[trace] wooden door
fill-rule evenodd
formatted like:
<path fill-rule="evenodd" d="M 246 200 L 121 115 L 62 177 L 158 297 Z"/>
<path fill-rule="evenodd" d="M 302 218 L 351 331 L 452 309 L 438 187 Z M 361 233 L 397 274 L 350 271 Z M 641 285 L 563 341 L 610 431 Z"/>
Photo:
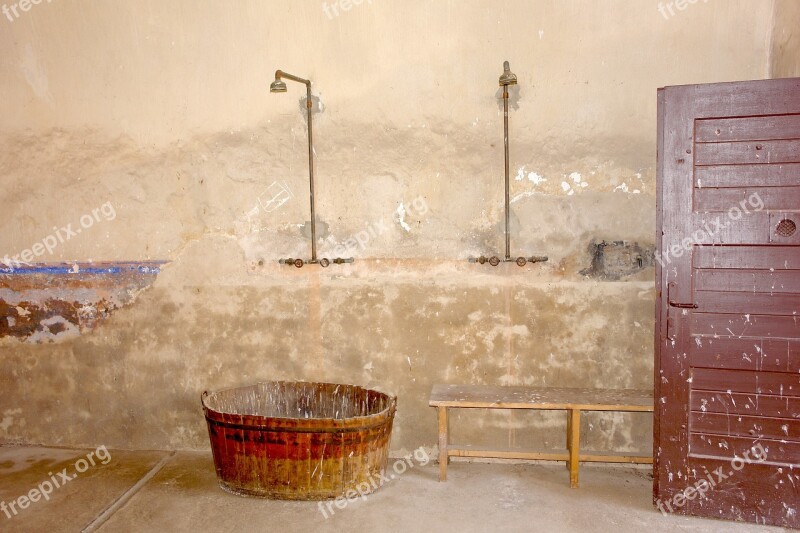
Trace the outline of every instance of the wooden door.
<path fill-rule="evenodd" d="M 690 86 L 670 87 L 658 91 L 657 316 L 655 351 L 654 502 L 661 511 L 800 528 L 800 229 L 800 78 Z"/>

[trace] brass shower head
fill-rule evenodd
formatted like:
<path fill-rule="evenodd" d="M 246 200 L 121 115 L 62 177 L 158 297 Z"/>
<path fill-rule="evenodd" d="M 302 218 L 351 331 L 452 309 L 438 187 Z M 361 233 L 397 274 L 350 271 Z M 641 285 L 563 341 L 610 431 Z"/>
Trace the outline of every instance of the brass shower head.
<path fill-rule="evenodd" d="M 517 76 L 510 71 L 509 61 L 505 61 L 503 65 L 504 69 L 503 73 L 499 79 L 499 86 L 517 85 Z"/>
<path fill-rule="evenodd" d="M 278 78 L 276 78 L 274 82 L 270 86 L 270 92 L 275 93 L 283 93 L 287 92 L 287 87 L 285 82 Z"/>

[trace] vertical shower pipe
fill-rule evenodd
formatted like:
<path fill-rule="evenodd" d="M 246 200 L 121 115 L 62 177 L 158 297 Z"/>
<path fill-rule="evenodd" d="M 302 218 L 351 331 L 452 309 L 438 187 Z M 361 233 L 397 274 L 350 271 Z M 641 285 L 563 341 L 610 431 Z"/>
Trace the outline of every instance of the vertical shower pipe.
<path fill-rule="evenodd" d="M 502 95 L 504 118 L 504 165 L 505 199 L 504 203 L 505 211 L 505 252 L 503 261 L 498 256 L 469 258 L 469 262 L 483 264 L 488 263 L 493 266 L 497 266 L 502 262 L 515 262 L 521 267 L 529 263 L 547 262 L 548 256 L 536 256 L 526 257 L 522 256 L 512 259 L 510 245 L 510 166 L 509 143 L 509 115 L 508 102 L 509 98 L 508 85 L 517 85 L 517 77 L 510 70 L 509 61 L 504 61 L 503 66 L 504 70 L 499 79 L 499 84 L 503 89 Z"/>
<path fill-rule="evenodd" d="M 312 264 L 317 262 L 316 241 L 316 226 L 315 205 L 314 182 L 313 148 L 312 125 L 312 107 L 310 81 L 306 82 L 307 94 L 307 98 L 306 102 L 308 126 L 309 152 L 309 171 L 310 193 L 311 238 L 312 252 L 311 260 Z"/>
<path fill-rule="evenodd" d="M 503 84 L 503 94 L 502 94 L 504 110 L 504 138 L 505 160 L 505 260 L 510 262 L 510 234 L 509 230 L 510 220 L 510 198 L 509 191 L 510 187 L 509 178 L 510 169 L 509 156 L 509 123 L 508 100 L 509 96 L 507 84 Z M 509 63 L 505 60 L 504 65 L 504 71 L 509 71 Z"/>
<path fill-rule="evenodd" d="M 307 95 L 306 104 L 307 112 L 308 134 L 309 178 L 311 227 L 311 241 L 312 257 L 307 263 L 318 264 L 325 268 L 332 263 L 337 264 L 352 263 L 354 258 L 334 258 L 331 262 L 328 258 L 317 259 L 316 219 L 315 203 L 314 180 L 313 122 L 312 117 L 311 81 L 306 79 L 279 70 L 275 71 L 275 80 L 270 86 L 270 92 L 277 93 L 283 93 L 287 92 L 286 84 L 282 81 L 283 77 L 306 85 Z M 280 264 L 293 265 L 299 268 L 303 266 L 306 262 L 301 259 L 279 259 Z"/>
<path fill-rule="evenodd" d="M 311 236 L 312 257 L 310 263 L 317 263 L 316 244 L 316 224 L 315 209 L 314 186 L 313 139 L 311 88 L 311 84 L 310 80 L 304 79 L 279 70 L 276 70 L 275 77 L 276 82 L 284 78 L 302 83 L 306 86 L 307 94 L 306 104 L 307 112 L 308 135 L 309 172 L 310 194 Z M 281 87 L 281 92 L 285 91 L 285 87 Z"/>

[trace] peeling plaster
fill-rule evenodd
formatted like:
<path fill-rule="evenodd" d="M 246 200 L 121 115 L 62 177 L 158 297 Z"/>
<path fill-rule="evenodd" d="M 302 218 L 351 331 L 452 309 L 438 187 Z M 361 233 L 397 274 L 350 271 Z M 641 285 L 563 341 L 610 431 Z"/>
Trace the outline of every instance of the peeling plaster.
<path fill-rule="evenodd" d="M 7 432 L 14 423 L 14 415 L 22 415 L 22 408 L 17 408 L 15 409 L 8 409 L 3 411 L 3 418 L 0 422 L 0 428 L 3 432 Z"/>
<path fill-rule="evenodd" d="M 30 44 L 26 44 L 23 50 L 23 56 L 20 64 L 20 68 L 28 85 L 38 98 L 52 105 L 53 103 L 53 97 L 49 89 L 49 81 L 47 75 L 33 49 Z"/>
<path fill-rule="evenodd" d="M 164 262 L 149 262 L 145 263 L 80 263 L 48 265 L 33 265 L 22 267 L 0 269 L 0 319 L 0 337 L 12 337 L 30 343 L 59 342 L 79 336 L 84 331 L 92 330 L 117 309 L 133 302 L 141 291 L 145 290 L 154 280 Z"/>
<path fill-rule="evenodd" d="M 395 211 L 397 215 L 396 219 L 398 223 L 406 232 L 410 232 L 411 228 L 405 221 L 406 211 L 404 204 L 401 202 Z"/>

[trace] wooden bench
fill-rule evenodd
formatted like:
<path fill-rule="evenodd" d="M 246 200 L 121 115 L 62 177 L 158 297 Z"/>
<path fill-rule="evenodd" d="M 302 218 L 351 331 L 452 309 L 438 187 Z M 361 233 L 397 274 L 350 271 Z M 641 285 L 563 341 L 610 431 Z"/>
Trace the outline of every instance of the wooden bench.
<path fill-rule="evenodd" d="M 513 387 L 462 385 L 436 385 L 432 389 L 429 405 L 438 408 L 440 482 L 447 478 L 447 466 L 450 457 L 466 457 L 566 461 L 570 474 L 570 487 L 578 487 L 578 470 L 580 462 L 604 462 L 653 464 L 652 456 L 640 456 L 609 452 L 603 453 L 580 453 L 580 417 L 582 411 L 653 412 L 653 392 L 648 390 L 632 390 Z M 566 451 L 542 452 L 511 450 L 484 450 L 466 446 L 451 446 L 449 442 L 448 423 L 448 410 L 454 408 L 565 410 L 567 414 Z"/>

